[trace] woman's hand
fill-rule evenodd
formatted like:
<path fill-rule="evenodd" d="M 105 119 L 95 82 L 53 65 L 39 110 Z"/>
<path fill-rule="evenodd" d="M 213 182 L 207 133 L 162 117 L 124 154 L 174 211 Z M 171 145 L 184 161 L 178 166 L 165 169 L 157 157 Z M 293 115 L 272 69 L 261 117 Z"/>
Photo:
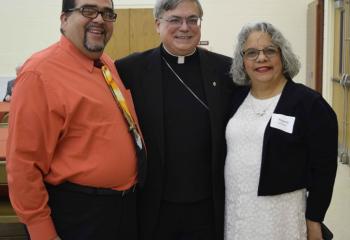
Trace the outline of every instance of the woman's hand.
<path fill-rule="evenodd" d="M 323 240 L 322 236 L 321 225 L 319 222 L 317 222 L 306 219 L 307 231 L 307 240 Z"/>

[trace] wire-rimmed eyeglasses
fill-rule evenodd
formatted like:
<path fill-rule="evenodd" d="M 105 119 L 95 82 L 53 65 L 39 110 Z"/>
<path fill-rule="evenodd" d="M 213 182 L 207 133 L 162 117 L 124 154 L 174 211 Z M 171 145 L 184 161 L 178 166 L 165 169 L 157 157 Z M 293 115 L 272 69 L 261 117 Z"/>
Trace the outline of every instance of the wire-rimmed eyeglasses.
<path fill-rule="evenodd" d="M 201 18 L 197 16 L 184 17 L 172 16 L 173 17 L 165 18 L 159 18 L 159 20 L 163 20 L 167 22 L 171 27 L 181 27 L 185 21 L 188 26 L 191 27 L 199 27 L 201 24 Z"/>
<path fill-rule="evenodd" d="M 261 51 L 268 59 L 275 57 L 278 54 L 279 50 L 280 49 L 274 46 L 269 46 L 262 49 L 249 48 L 249 49 L 243 51 L 242 53 L 244 58 L 254 61 L 255 60 L 259 57 Z"/>
<path fill-rule="evenodd" d="M 66 12 L 69 12 L 78 11 L 85 17 L 91 19 L 95 19 L 100 13 L 104 21 L 113 22 L 115 22 L 117 17 L 117 14 L 111 9 L 107 9 L 100 11 L 96 8 L 90 7 L 80 7 L 78 8 L 74 8 L 66 10 Z"/>

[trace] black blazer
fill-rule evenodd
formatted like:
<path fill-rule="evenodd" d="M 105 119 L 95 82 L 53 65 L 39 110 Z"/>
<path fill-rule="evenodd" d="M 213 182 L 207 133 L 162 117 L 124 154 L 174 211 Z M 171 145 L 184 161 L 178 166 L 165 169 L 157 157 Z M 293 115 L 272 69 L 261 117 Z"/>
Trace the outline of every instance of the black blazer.
<path fill-rule="evenodd" d="M 160 47 L 141 53 L 137 53 L 120 60 L 116 61 L 116 66 L 122 80 L 127 88 L 131 90 L 135 107 L 147 149 L 148 167 L 147 178 L 146 183 L 144 188 L 140 190 L 139 198 L 140 228 L 141 228 L 140 235 L 142 239 L 153 240 L 152 236 L 157 223 L 160 205 L 162 199 L 164 156 L 164 141 L 163 92 Z M 202 49 L 198 49 L 203 80 L 203 84 L 210 112 L 212 159 L 212 191 L 214 200 L 215 218 L 215 222 L 217 230 L 218 240 L 223 239 L 224 187 L 224 179 L 223 175 L 224 161 L 226 153 L 226 147 L 224 134 L 227 121 L 230 115 L 230 97 L 233 87 L 233 83 L 229 75 L 229 71 L 231 64 L 231 58 L 210 52 Z"/>
<path fill-rule="evenodd" d="M 304 188 L 308 190 L 306 217 L 311 220 L 315 221 L 322 222 L 331 200 L 337 165 L 338 129 L 336 114 L 320 94 L 301 84 L 294 83 L 291 79 L 289 79 L 282 92 L 274 113 L 295 117 L 293 131 L 291 134 L 270 126 L 271 120 L 269 121 L 264 134 L 261 169 L 258 191 L 258 196 L 275 195 L 293 191 Z M 242 87 L 235 96 L 233 100 L 234 107 L 232 114 L 234 114 L 249 92 L 249 87 Z"/>

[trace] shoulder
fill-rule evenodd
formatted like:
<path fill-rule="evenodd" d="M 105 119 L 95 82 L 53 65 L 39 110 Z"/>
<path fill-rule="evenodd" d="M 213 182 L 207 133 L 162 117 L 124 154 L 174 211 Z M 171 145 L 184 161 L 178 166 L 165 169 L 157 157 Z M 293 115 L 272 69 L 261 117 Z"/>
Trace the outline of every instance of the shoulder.
<path fill-rule="evenodd" d="M 60 59 L 62 56 L 62 51 L 60 51 L 60 48 L 58 43 L 56 43 L 42 50 L 35 53 L 27 59 L 25 63 L 22 66 L 20 75 L 24 72 L 36 72 L 38 73 L 45 72 L 48 66 L 57 64 L 57 59 Z"/>
<path fill-rule="evenodd" d="M 334 111 L 327 101 L 323 97 L 320 93 L 300 83 L 296 83 L 290 80 L 289 81 L 285 88 L 285 92 L 284 90 L 281 97 L 281 99 L 284 94 L 285 101 L 289 101 L 290 104 L 295 106 L 300 109 L 304 109 L 304 110 L 308 115 L 317 114 L 327 115 L 332 118 L 336 118 L 336 115 Z"/>
<path fill-rule="evenodd" d="M 305 85 L 300 83 L 296 83 L 291 80 L 290 79 L 285 88 L 285 94 L 290 97 L 295 99 L 296 100 L 301 101 L 307 103 L 311 103 L 315 101 L 321 101 L 321 102 L 325 101 L 321 94 Z"/>
<path fill-rule="evenodd" d="M 119 59 L 115 61 L 115 64 L 117 68 L 126 68 L 128 67 L 143 66 L 143 68 L 148 61 L 148 60 L 153 58 L 153 57 L 157 55 L 157 53 L 159 50 L 159 48 L 154 48 L 143 52 L 136 52 L 129 55 L 123 58 Z"/>
<path fill-rule="evenodd" d="M 232 58 L 221 54 L 209 51 L 204 49 L 198 48 L 199 53 L 201 57 L 214 63 L 219 64 L 219 63 L 222 64 L 222 63 L 229 64 L 231 65 L 232 61 Z"/>
<path fill-rule="evenodd" d="M 301 83 L 297 83 L 291 80 L 290 79 L 287 85 L 288 87 L 289 85 L 291 90 L 292 89 L 295 93 L 300 94 L 301 94 L 306 97 L 310 97 L 315 98 L 321 97 L 321 94 L 307 86 Z"/>
<path fill-rule="evenodd" d="M 228 78 L 231 79 L 231 78 L 230 74 L 229 74 L 232 63 L 232 58 L 231 58 L 227 56 L 209 51 L 204 49 L 198 48 L 199 52 L 201 65 L 206 69 L 210 69 L 214 71 L 218 74 Z"/>
<path fill-rule="evenodd" d="M 115 61 L 115 67 L 126 87 L 127 88 L 131 88 L 131 86 L 137 82 L 145 76 L 145 71 L 149 68 L 150 64 L 154 64 L 160 67 L 160 64 L 157 64 L 157 61 L 160 62 L 160 55 L 159 48 L 155 48 L 142 52 L 137 52 L 132 54 L 128 56 Z M 158 56 L 158 60 L 157 60 L 157 56 Z"/>

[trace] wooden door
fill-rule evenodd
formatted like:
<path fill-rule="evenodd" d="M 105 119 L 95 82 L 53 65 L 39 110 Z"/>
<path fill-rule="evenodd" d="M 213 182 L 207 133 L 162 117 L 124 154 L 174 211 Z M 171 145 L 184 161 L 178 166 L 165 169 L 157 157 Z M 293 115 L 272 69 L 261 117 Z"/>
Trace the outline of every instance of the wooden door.
<path fill-rule="evenodd" d="M 130 13 L 130 9 L 121 9 L 116 11 L 117 15 L 117 20 L 114 24 L 114 31 L 112 36 L 109 42 L 106 47 L 105 52 L 114 60 L 121 57 L 126 56 L 130 53 L 130 42 L 129 38 L 130 34 L 129 17 Z"/>
<path fill-rule="evenodd" d="M 140 52 L 158 46 L 160 43 L 159 35 L 156 31 L 155 25 L 155 21 L 153 17 L 153 9 L 121 9 L 116 11 L 118 15 L 117 20 L 114 25 L 114 31 L 113 35 L 111 39 L 106 47 L 106 53 L 114 60 L 124 57 L 134 52 Z"/>
<path fill-rule="evenodd" d="M 337 114 L 339 127 L 339 146 L 340 154 L 348 151 L 350 144 L 350 128 L 349 124 L 350 116 L 350 89 L 340 84 L 343 75 L 346 74 L 350 75 L 350 6 L 349 1 L 343 1 L 342 6 L 335 8 L 334 41 L 334 55 L 333 78 L 333 107 Z"/>
<path fill-rule="evenodd" d="M 160 43 L 159 35 L 156 31 L 155 22 L 153 15 L 153 9 L 132 9 L 130 12 L 130 53 L 142 51 L 158 46 Z"/>
<path fill-rule="evenodd" d="M 308 5 L 307 18 L 307 50 L 306 73 L 306 85 L 315 90 L 322 93 L 322 84 L 323 62 L 323 36 L 324 30 L 323 25 L 324 17 L 323 19 L 324 11 L 324 0 L 316 0 Z"/>

